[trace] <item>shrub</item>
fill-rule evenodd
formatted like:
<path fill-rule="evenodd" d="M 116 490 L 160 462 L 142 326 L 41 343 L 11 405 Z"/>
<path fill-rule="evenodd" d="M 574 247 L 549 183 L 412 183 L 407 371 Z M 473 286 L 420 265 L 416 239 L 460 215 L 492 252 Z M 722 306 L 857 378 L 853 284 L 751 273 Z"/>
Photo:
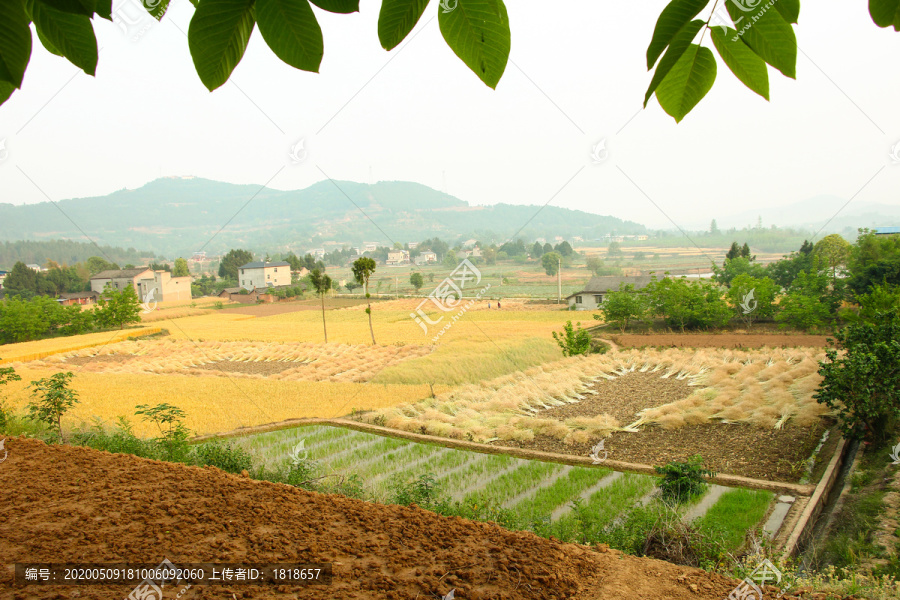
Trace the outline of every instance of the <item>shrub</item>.
<path fill-rule="evenodd" d="M 138 405 L 135 414 L 141 415 L 144 421 L 150 421 L 156 424 L 160 431 L 161 435 L 153 440 L 160 452 L 162 460 L 166 460 L 174 462 L 187 462 L 190 449 L 187 441 L 190 436 L 190 431 L 184 426 L 183 421 L 185 414 L 183 410 L 167 403 L 161 403 L 151 407 L 145 404 Z"/>
<path fill-rule="evenodd" d="M 213 466 L 231 473 L 240 473 L 244 470 L 250 470 L 252 466 L 251 456 L 244 449 L 235 446 L 230 442 L 226 443 L 218 440 L 194 447 L 194 453 L 193 462 L 200 466 Z"/>
<path fill-rule="evenodd" d="M 431 507 L 438 504 L 438 498 L 440 490 L 435 479 L 434 474 L 423 474 L 414 480 L 403 482 L 395 482 L 391 487 L 391 499 L 389 503 L 394 504 L 407 505 L 414 504 L 424 507 Z"/>
<path fill-rule="evenodd" d="M 95 425 L 89 428 L 83 428 L 72 435 L 71 443 L 113 453 L 130 454 L 146 458 L 159 458 L 159 453 L 156 447 L 152 442 L 141 439 L 134 435 L 131 425 L 125 417 L 119 417 L 115 428 L 111 431 L 107 431 L 99 420 Z"/>
<path fill-rule="evenodd" d="M 684 463 L 676 462 L 671 462 L 662 467 L 655 467 L 656 472 L 664 477 L 657 483 L 664 501 L 676 503 L 684 502 L 704 491 L 706 485 L 704 477 L 716 476 L 713 471 L 703 468 L 703 458 L 699 454 L 694 456 Z"/>
<path fill-rule="evenodd" d="M 591 344 L 591 338 L 589 333 L 585 330 L 580 328 L 580 322 L 577 329 L 573 326 L 571 321 L 567 321 L 562 333 L 556 332 L 552 332 L 553 337 L 556 341 L 565 356 L 572 356 L 586 354 L 589 352 Z"/>
<path fill-rule="evenodd" d="M 43 378 L 32 382 L 30 387 L 34 388 L 32 394 L 36 398 L 36 402 L 30 402 L 27 406 L 30 418 L 43 422 L 55 429 L 58 436 L 62 440 L 61 418 L 74 404 L 78 403 L 77 393 L 69 387 L 69 382 L 75 375 L 71 372 L 58 372 L 47 378 Z"/>

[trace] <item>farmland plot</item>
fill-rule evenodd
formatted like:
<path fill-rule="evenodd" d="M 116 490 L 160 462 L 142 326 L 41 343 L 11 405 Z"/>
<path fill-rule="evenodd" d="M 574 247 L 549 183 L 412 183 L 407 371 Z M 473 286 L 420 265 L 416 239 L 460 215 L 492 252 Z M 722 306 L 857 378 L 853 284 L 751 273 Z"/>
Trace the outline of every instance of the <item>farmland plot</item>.
<path fill-rule="evenodd" d="M 431 351 L 430 347 L 408 345 L 400 347 L 336 344 L 250 342 L 190 341 L 166 339 L 147 341 L 129 341 L 52 356 L 32 362 L 28 367 L 39 368 L 70 368 L 75 365 L 85 372 L 139 374 L 177 374 L 201 376 L 219 376 L 292 381 L 315 381 L 358 382 L 367 381 L 383 369 L 408 359 L 423 356 Z"/>
<path fill-rule="evenodd" d="M 720 472 L 783 481 L 797 481 L 802 475 L 801 467 L 828 426 L 829 411 L 812 397 L 822 377 L 817 372 L 821 349 L 795 349 L 733 350 L 634 350 L 565 359 L 477 384 L 462 386 L 410 405 L 397 405 L 362 417 L 391 428 L 444 437 L 583 456 L 600 440 L 609 439 L 606 447 L 616 461 L 662 464 L 700 453 Z"/>
<path fill-rule="evenodd" d="M 560 464 L 525 460 L 502 454 L 480 454 L 332 427 L 308 426 L 258 434 L 237 439 L 236 444 L 251 453 L 255 465 L 270 468 L 285 464 L 292 454 L 317 461 L 325 474 L 358 475 L 371 498 L 383 502 L 390 498 L 392 487 L 430 473 L 448 498 L 470 504 L 499 506 L 517 513 L 523 523 L 541 523 L 560 533 L 575 530 L 577 523 L 571 506 L 575 500 L 591 515 L 594 526 L 601 527 L 610 524 L 647 499 L 655 488 L 656 478 L 632 473 L 618 473 L 601 467 L 573 467 Z M 728 530 L 728 542 L 735 547 L 741 544 L 747 531 L 755 528 L 766 512 L 772 497 L 772 493 L 736 490 L 722 494 L 698 511 L 698 498 L 689 516 Z M 738 510 L 742 512 L 741 520 L 727 518 Z M 680 509 L 686 515 L 691 506 Z"/>

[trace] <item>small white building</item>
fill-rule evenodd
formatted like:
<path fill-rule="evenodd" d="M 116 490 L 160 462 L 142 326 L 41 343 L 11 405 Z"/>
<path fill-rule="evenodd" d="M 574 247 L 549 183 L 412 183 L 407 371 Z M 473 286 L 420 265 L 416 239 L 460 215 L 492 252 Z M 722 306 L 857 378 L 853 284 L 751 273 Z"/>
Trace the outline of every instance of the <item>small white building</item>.
<path fill-rule="evenodd" d="M 410 264 L 410 256 L 408 251 L 404 250 L 392 250 L 388 252 L 386 263 L 387 266 L 397 266 Z"/>
<path fill-rule="evenodd" d="M 437 262 L 437 256 L 435 252 L 429 251 L 424 251 L 417 256 L 415 261 L 416 265 L 419 265 Z"/>
<path fill-rule="evenodd" d="M 273 287 L 287 285 L 291 284 L 291 264 L 285 261 L 268 262 L 254 261 L 241 266 L 238 270 L 238 280 L 241 287 L 251 291 L 257 288 Z"/>
<path fill-rule="evenodd" d="M 363 244 L 363 252 L 372 252 L 376 251 L 378 246 L 377 243 L 373 243 L 367 242 Z"/>
<path fill-rule="evenodd" d="M 141 302 L 157 302 L 190 301 L 192 297 L 190 276 L 172 277 L 171 273 L 162 270 L 156 271 L 142 267 L 138 268 L 102 271 L 90 278 L 91 291 L 101 295 L 107 286 L 119 290 L 129 286 L 133 288 Z"/>
<path fill-rule="evenodd" d="M 652 280 L 651 276 L 632 276 L 628 277 L 612 276 L 600 276 L 591 278 L 583 290 L 570 295 L 566 299 L 568 306 L 578 310 L 596 310 L 602 303 L 610 292 L 620 291 L 620 286 L 630 284 L 634 286 L 635 292 L 641 292 Z"/>

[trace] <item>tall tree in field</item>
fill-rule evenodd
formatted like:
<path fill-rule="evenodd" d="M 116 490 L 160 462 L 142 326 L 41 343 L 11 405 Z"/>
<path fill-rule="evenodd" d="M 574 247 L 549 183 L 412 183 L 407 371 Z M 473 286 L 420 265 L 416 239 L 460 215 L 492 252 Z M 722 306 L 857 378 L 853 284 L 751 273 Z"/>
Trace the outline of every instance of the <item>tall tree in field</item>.
<path fill-rule="evenodd" d="M 78 402 L 77 393 L 69 387 L 70 381 L 74 376 L 72 372 L 58 372 L 49 377 L 33 381 L 29 387 L 33 388 L 32 396 L 37 400 L 28 404 L 29 415 L 32 419 L 44 422 L 55 428 L 58 435 L 62 440 L 61 417 L 64 414 Z"/>
<path fill-rule="evenodd" d="M 814 255 L 819 256 L 823 263 L 831 270 L 833 287 L 836 283 L 836 269 L 840 266 L 845 265 L 850 257 L 851 244 L 838 234 L 829 234 L 814 245 Z"/>
<path fill-rule="evenodd" d="M 321 301 L 323 324 L 323 330 L 326 344 L 328 342 L 325 315 L 324 299 L 325 295 L 332 287 L 332 280 L 329 275 L 322 273 L 319 269 L 315 269 L 310 272 L 309 277 L 310 282 L 317 294 L 321 297 Z"/>
<path fill-rule="evenodd" d="M 174 266 L 173 277 L 181 277 L 190 276 L 189 266 L 185 258 L 176 258 Z"/>
<path fill-rule="evenodd" d="M 366 298 L 370 299 L 369 286 L 369 279 L 376 269 L 376 262 L 372 259 L 367 257 L 363 257 L 356 260 L 352 266 L 352 271 L 357 282 L 364 286 Z M 372 323 L 371 303 L 368 301 L 366 311 L 369 321 L 372 344 L 375 345 L 374 331 Z"/>
<path fill-rule="evenodd" d="M 736 241 L 734 241 L 725 256 L 726 260 L 729 260 L 737 258 L 741 256 L 741 248 Z"/>
<path fill-rule="evenodd" d="M 417 292 L 423 287 L 424 283 L 424 279 L 421 273 L 415 272 L 410 275 L 410 282 L 413 286 Z"/>
<path fill-rule="evenodd" d="M 824 377 L 814 398 L 819 401 L 838 413 L 838 423 L 847 438 L 865 438 L 879 444 L 890 439 L 900 415 L 900 316 L 900 312 L 879 312 L 872 322 L 860 322 L 846 327 L 835 334 L 836 348 L 826 350 L 826 360 L 820 362 L 819 374 Z"/>
<path fill-rule="evenodd" d="M 231 279 L 238 279 L 238 269 L 243 265 L 253 260 L 253 255 L 250 251 L 239 249 L 232 249 L 222 258 L 218 273 L 219 277 L 225 277 Z"/>
<path fill-rule="evenodd" d="M 38 288 L 38 273 L 25 265 L 26 264 L 20 261 L 15 263 L 12 269 L 4 281 L 3 285 L 6 289 L 18 291 L 30 291 L 37 294 Z"/>
<path fill-rule="evenodd" d="M 107 286 L 98 299 L 98 307 L 95 311 L 96 320 L 102 327 L 117 327 L 124 328 L 125 324 L 140 322 L 141 305 L 134 288 L 130 284 L 120 290 Z"/>
<path fill-rule="evenodd" d="M 600 315 L 593 315 L 596 320 L 604 320 L 619 327 L 623 335 L 629 323 L 645 318 L 648 310 L 648 301 L 645 294 L 636 292 L 634 284 L 620 284 L 619 291 L 610 292 L 600 306 Z"/>
<path fill-rule="evenodd" d="M 536 241 L 533 246 L 531 252 L 531 256 L 536 259 L 542 256 L 544 252 L 543 247 L 540 243 Z"/>
<path fill-rule="evenodd" d="M 559 253 L 552 251 L 541 256 L 541 264 L 548 276 L 553 276 L 557 274 L 559 270 L 561 257 Z"/>

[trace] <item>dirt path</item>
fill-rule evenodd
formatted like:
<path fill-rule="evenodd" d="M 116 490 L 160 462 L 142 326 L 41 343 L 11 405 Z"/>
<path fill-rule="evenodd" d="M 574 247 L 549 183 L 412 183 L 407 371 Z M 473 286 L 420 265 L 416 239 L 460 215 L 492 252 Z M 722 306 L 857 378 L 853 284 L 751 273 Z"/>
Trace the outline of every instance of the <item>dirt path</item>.
<path fill-rule="evenodd" d="M 737 582 L 696 569 L 543 539 L 529 533 L 506 531 L 494 525 L 442 517 L 414 507 L 385 506 L 306 492 L 291 487 L 229 475 L 215 469 L 202 469 L 65 446 L 47 446 L 35 440 L 7 438 L 8 458 L 0 466 L 0 595 L 2 599 L 125 598 L 132 588 L 121 586 L 12 586 L 14 562 L 99 562 L 158 563 L 165 557 L 174 563 L 220 562 L 333 562 L 333 583 L 328 587 L 226 585 L 193 587 L 181 598 L 268 598 L 391 599 L 438 598 L 455 588 L 456 599 L 619 599 L 722 600 Z M 166 588 L 168 600 L 179 590 Z"/>

